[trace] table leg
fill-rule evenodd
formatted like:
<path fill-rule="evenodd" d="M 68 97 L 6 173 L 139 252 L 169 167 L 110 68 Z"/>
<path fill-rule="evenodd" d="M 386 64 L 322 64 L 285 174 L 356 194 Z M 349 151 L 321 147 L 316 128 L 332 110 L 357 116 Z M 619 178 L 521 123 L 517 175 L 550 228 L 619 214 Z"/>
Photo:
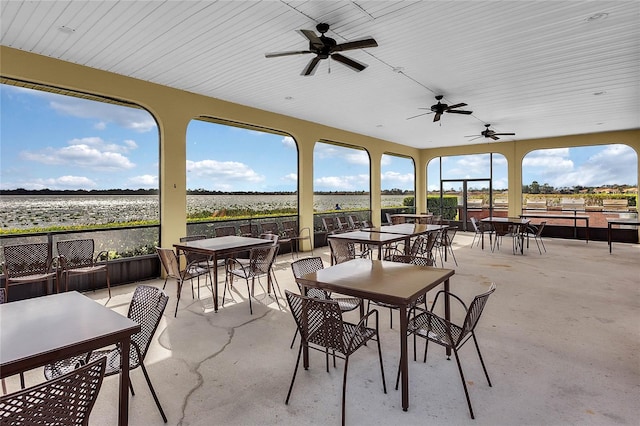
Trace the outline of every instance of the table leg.
<path fill-rule="evenodd" d="M 214 271 L 214 278 L 212 284 L 213 296 L 214 308 L 214 312 L 218 312 L 218 260 L 217 255 L 214 251 L 213 259 Z"/>
<path fill-rule="evenodd" d="M 400 365 L 402 384 L 401 382 L 402 390 L 401 388 L 402 396 L 402 410 L 407 412 L 409 404 L 408 373 L 407 336 L 408 323 L 407 310 L 407 306 L 404 305 L 399 306 L 400 324 Z"/>
<path fill-rule="evenodd" d="M 610 255 L 612 251 L 612 234 L 611 236 L 612 230 L 612 225 L 610 222 L 608 225 L 608 239 L 609 251 Z"/>
<path fill-rule="evenodd" d="M 445 299 L 444 298 L 445 304 L 445 319 L 450 322 L 451 318 L 450 299 L 449 293 L 450 289 L 450 282 L 448 278 L 444 283 Z M 451 350 L 448 346 L 446 350 L 446 355 L 449 357 L 451 354 Z"/>
<path fill-rule="evenodd" d="M 121 426 L 127 426 L 128 424 L 129 389 L 129 365 L 130 343 L 130 336 L 128 336 L 120 342 L 121 354 L 121 360 L 119 384 L 120 384 L 119 395 L 119 402 L 118 425 Z"/>

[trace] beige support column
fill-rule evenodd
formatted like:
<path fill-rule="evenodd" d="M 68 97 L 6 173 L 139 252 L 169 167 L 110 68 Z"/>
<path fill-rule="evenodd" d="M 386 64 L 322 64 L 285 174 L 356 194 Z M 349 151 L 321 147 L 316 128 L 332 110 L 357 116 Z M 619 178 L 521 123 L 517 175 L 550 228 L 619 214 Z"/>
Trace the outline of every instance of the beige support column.
<path fill-rule="evenodd" d="M 421 164 L 421 160 L 420 156 L 411 156 L 414 162 L 415 172 L 415 201 L 416 213 L 427 212 L 427 186 L 426 165 Z"/>
<path fill-rule="evenodd" d="M 160 132 L 160 155 L 159 178 L 160 202 L 160 244 L 164 247 L 172 247 L 174 243 L 179 242 L 179 238 L 186 235 L 186 129 L 191 117 L 184 117 L 173 110 L 165 114 L 161 112 L 156 115 Z"/>
<path fill-rule="evenodd" d="M 307 227 L 310 229 L 312 240 L 314 237 L 314 194 L 313 175 L 314 171 L 313 164 L 313 159 L 314 149 L 317 138 L 310 134 L 299 134 L 293 137 L 297 143 L 298 151 L 298 199 L 299 221 L 300 229 Z M 310 251 L 312 247 L 308 241 L 303 241 L 300 250 L 303 251 Z"/>
<path fill-rule="evenodd" d="M 377 227 L 381 226 L 381 159 L 383 151 L 373 148 L 368 150 L 370 158 L 370 195 L 371 217 L 372 226 Z"/>

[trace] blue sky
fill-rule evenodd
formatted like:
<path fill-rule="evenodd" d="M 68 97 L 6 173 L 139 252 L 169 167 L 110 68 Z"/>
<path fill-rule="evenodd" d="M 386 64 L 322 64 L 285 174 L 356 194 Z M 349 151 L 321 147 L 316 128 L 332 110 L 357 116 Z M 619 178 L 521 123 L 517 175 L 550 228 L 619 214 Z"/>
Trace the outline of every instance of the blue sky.
<path fill-rule="evenodd" d="M 158 188 L 158 132 L 155 122 L 149 113 L 143 110 L 4 85 L 0 85 L 0 189 L 63 189 Z M 187 188 L 192 189 L 247 191 L 296 191 L 297 153 L 293 138 L 194 120 L 187 129 Z M 637 160 L 635 152 L 626 145 L 546 150 L 529 154 L 525 159 L 523 182 L 527 184 L 534 180 L 557 187 L 578 185 L 593 186 L 608 184 L 636 184 Z M 314 149 L 314 190 L 319 191 L 368 191 L 369 161 L 366 151 L 319 143 Z M 413 189 L 413 162 L 407 158 L 385 155 L 382 159 L 382 189 Z M 484 178 L 489 174 L 488 155 L 449 157 L 443 163 L 443 177 L 448 178 Z M 494 188 L 506 187 L 507 161 L 501 156 L 494 156 Z M 430 165 L 428 171 L 430 190 L 437 189 L 437 170 Z"/>

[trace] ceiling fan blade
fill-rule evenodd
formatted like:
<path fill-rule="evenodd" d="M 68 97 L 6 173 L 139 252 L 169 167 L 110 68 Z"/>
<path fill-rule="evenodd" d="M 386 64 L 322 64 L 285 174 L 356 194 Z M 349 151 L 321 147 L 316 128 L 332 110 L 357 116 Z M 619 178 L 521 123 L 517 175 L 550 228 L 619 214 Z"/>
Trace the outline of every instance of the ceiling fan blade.
<path fill-rule="evenodd" d="M 458 110 L 447 110 L 446 112 L 450 113 L 465 114 L 467 115 L 472 114 L 472 111 Z"/>
<path fill-rule="evenodd" d="M 332 50 L 333 52 L 351 50 L 356 49 L 373 47 L 377 47 L 378 45 L 375 39 L 371 38 L 366 39 L 358 40 L 342 43 L 335 46 Z"/>
<path fill-rule="evenodd" d="M 324 47 L 324 43 L 322 41 L 316 34 L 314 31 L 302 29 L 298 31 L 306 38 L 307 38 L 314 47 L 319 49 Z"/>
<path fill-rule="evenodd" d="M 267 58 L 277 57 L 294 55 L 303 54 L 313 53 L 313 52 L 306 50 L 302 51 L 296 51 L 278 52 L 266 53 L 265 56 Z"/>
<path fill-rule="evenodd" d="M 442 114 L 439 112 L 437 112 L 434 117 L 433 123 L 434 122 L 436 122 L 440 120 Z"/>
<path fill-rule="evenodd" d="M 509 136 L 513 136 L 516 134 L 514 133 L 493 133 L 494 135 Z"/>
<path fill-rule="evenodd" d="M 344 56 L 340 54 L 336 53 L 331 55 L 332 58 L 337 61 L 353 69 L 358 72 L 363 70 L 368 66 L 355 60 Z"/>
<path fill-rule="evenodd" d="M 472 137 L 476 138 L 478 137 L 485 136 L 481 134 L 482 135 L 477 135 L 478 134 L 474 135 L 467 135 L 463 137 Z"/>
<path fill-rule="evenodd" d="M 321 59 L 317 56 L 310 60 L 310 61 L 302 73 L 303 76 L 306 76 L 313 75 L 315 71 L 320 60 Z"/>
<path fill-rule="evenodd" d="M 414 116 L 407 118 L 407 120 L 415 118 L 426 115 L 431 114 L 431 112 L 427 112 L 425 113 L 424 113 Z"/>
<path fill-rule="evenodd" d="M 492 135 L 488 135 L 491 139 L 496 140 L 498 140 L 501 139 L 496 136 L 494 135 L 496 134 L 490 134 Z"/>
<path fill-rule="evenodd" d="M 469 140 L 469 142 L 473 141 L 480 138 L 481 136 L 482 138 L 482 135 L 478 135 L 472 139 Z"/>
<path fill-rule="evenodd" d="M 458 104 L 452 105 L 447 107 L 448 111 L 449 110 L 466 106 L 468 105 L 465 103 L 460 103 Z"/>

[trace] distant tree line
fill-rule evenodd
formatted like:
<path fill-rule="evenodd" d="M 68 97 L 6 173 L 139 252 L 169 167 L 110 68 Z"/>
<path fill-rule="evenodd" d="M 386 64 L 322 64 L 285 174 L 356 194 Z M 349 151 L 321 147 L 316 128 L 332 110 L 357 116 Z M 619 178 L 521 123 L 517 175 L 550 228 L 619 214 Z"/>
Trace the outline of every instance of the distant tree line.
<path fill-rule="evenodd" d="M 591 194 L 596 192 L 596 189 L 610 189 L 614 192 L 621 193 L 627 192 L 626 191 L 633 186 L 624 184 L 620 185 L 605 185 L 597 187 L 589 187 L 578 185 L 570 187 L 562 187 L 556 188 L 546 183 L 540 185 L 537 181 L 533 181 L 530 185 L 523 185 L 522 192 L 528 194 L 577 194 L 586 193 Z"/>

